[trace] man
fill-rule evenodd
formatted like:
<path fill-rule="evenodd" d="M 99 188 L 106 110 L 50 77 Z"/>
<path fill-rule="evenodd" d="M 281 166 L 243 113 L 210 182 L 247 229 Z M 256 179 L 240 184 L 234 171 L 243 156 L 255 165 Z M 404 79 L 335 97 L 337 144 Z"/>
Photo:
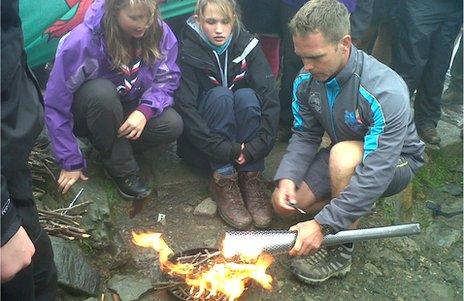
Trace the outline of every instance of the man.
<path fill-rule="evenodd" d="M 395 40 L 392 50 L 392 68 L 404 79 L 408 86 L 411 94 L 417 89 L 414 104 L 415 121 L 419 135 L 424 141 L 434 145 L 439 145 L 441 141 L 436 129 L 441 113 L 441 100 L 446 72 L 450 64 L 453 46 L 463 22 L 463 2 L 455 0 L 406 0 L 400 1 L 397 11 L 398 16 L 395 20 L 396 30 Z"/>
<path fill-rule="evenodd" d="M 56 270 L 53 260 L 53 253 L 48 235 L 40 226 L 37 211 L 33 199 L 31 183 L 31 175 L 27 165 L 27 160 L 35 140 L 42 128 L 42 109 L 39 99 L 39 91 L 27 66 L 23 43 L 21 24 L 18 13 L 18 1 L 12 1 L 2 0 L 1 5 L 1 153 L 1 245 L 0 253 L 1 261 L 1 300 L 53 300 L 56 294 L 57 286 L 57 279 Z"/>
<path fill-rule="evenodd" d="M 294 98 L 292 107 L 294 115 L 293 135 L 275 176 L 278 185 L 273 194 L 273 204 L 276 211 L 281 215 L 296 213 L 295 206 L 316 214 L 314 219 L 294 225 L 290 229 L 298 231 L 296 242 L 289 255 L 306 255 L 312 252 L 316 255 L 298 257 L 292 261 L 292 270 L 297 277 L 308 283 L 317 283 L 334 276 L 346 274 L 350 269 L 353 244 L 342 245 L 335 249 L 319 249 L 324 235 L 356 227 L 358 219 L 369 212 L 377 198 L 398 193 L 406 187 L 423 163 L 424 143 L 418 138 L 409 105 L 409 97 L 406 85 L 398 75 L 386 66 L 354 47 L 351 42 L 349 16 L 347 9 L 336 0 L 312 0 L 300 9 L 290 23 L 296 54 L 301 57 L 304 67 L 295 80 L 293 92 Z M 329 148 L 318 150 L 324 131 L 330 136 L 332 143 Z"/>

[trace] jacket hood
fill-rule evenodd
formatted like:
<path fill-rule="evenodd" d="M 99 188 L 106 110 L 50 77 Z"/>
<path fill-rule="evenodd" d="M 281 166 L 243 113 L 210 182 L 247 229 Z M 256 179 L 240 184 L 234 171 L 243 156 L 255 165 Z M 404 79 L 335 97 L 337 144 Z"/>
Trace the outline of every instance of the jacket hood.
<path fill-rule="evenodd" d="M 84 20 L 84 24 L 93 31 L 99 31 L 101 27 L 101 21 L 104 15 L 105 11 L 105 0 L 95 0 L 89 8 L 86 13 Z"/>

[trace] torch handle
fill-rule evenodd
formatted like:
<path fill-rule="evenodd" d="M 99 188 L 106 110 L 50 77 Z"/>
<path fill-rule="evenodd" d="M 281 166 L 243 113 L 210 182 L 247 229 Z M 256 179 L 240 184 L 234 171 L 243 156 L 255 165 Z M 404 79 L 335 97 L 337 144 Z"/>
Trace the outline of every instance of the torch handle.
<path fill-rule="evenodd" d="M 345 243 L 354 242 L 364 241 L 368 240 L 402 236 L 411 235 L 416 235 L 420 233 L 420 225 L 417 223 L 413 224 L 397 225 L 391 226 L 361 229 L 341 231 L 335 234 L 326 235 L 323 241 L 323 245 L 327 246 L 331 246 Z"/>

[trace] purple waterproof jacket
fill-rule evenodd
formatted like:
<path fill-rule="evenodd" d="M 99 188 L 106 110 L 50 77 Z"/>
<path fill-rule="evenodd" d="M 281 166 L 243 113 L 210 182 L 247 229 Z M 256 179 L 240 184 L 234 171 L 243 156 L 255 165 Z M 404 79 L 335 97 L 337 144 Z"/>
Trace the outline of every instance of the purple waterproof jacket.
<path fill-rule="evenodd" d="M 45 120 L 56 158 L 61 167 L 66 170 L 74 170 L 85 167 L 85 161 L 78 147 L 77 140 L 73 133 L 73 117 L 71 110 L 73 95 L 84 82 L 91 79 L 102 78 L 108 79 L 118 86 L 123 83 L 123 74 L 111 68 L 111 61 L 106 49 L 106 42 L 104 38 L 101 23 L 104 13 L 105 0 L 96 0 L 88 10 L 83 23 L 79 25 L 61 39 L 56 53 L 55 62 L 45 92 Z M 124 105 L 135 101 L 140 105 L 136 108 L 143 113 L 147 120 L 153 116 L 161 114 L 165 108 L 170 107 L 173 103 L 173 94 L 179 85 L 180 77 L 180 71 L 176 63 L 178 48 L 177 40 L 171 30 L 163 21 L 159 20 L 163 30 L 163 36 L 160 41 L 159 48 L 163 59 L 157 60 L 153 66 L 142 63 L 140 67 L 137 80 L 128 94 L 120 99 Z"/>
<path fill-rule="evenodd" d="M 292 7 L 297 10 L 301 8 L 306 2 L 311 1 L 309 0 L 282 0 L 283 3 L 287 5 Z M 355 9 L 357 0 L 339 0 L 339 2 L 343 3 L 346 7 L 349 12 L 352 13 Z"/>

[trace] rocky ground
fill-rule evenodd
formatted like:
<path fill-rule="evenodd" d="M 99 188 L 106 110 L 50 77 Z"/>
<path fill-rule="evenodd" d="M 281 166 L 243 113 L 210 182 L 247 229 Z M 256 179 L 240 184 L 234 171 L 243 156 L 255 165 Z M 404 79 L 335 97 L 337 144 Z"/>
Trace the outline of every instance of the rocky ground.
<path fill-rule="evenodd" d="M 89 181 L 75 185 L 70 193 L 63 197 L 57 196 L 51 181 L 45 187 L 47 192 L 39 202 L 39 206 L 54 208 L 68 205 L 80 188 L 85 188 L 79 202 L 92 201 L 82 212 L 83 218 L 82 225 L 91 234 L 90 238 L 73 241 L 52 237 L 59 272 L 60 292 L 58 300 L 176 300 L 165 291 L 152 291 L 153 284 L 162 278 L 157 265 L 157 254 L 153 251 L 134 246 L 131 240 L 131 231 L 143 229 L 162 233 L 169 246 L 176 252 L 199 247 L 216 247 L 221 233 L 229 229 L 216 214 L 216 206 L 208 197 L 208 175 L 183 164 L 176 155 L 173 146 L 163 152 L 156 151 L 156 160 L 150 160 L 147 154 L 139 158 L 144 174 L 156 190 L 153 196 L 140 207 L 123 200 L 117 193 L 111 181 L 104 177 L 95 151 L 87 148 L 85 153 L 89 159 Z M 268 292 L 253 285 L 240 300 L 420 300 L 463 300 L 463 224 L 462 213 L 452 217 L 432 216 L 432 211 L 426 206 L 427 202 L 440 205 L 443 212 L 462 211 L 462 141 L 460 136 L 462 124 L 462 106 L 445 107 L 443 120 L 439 123 L 439 131 L 443 141 L 440 149 L 427 148 L 428 163 L 413 183 L 413 202 L 410 208 L 400 195 L 378 201 L 374 213 L 362 219 L 361 228 L 416 222 L 421 223 L 422 233 L 416 236 L 380 240 L 356 243 L 352 271 L 343 279 L 332 279 L 318 286 L 308 286 L 301 283 L 292 276 L 288 267 L 290 258 L 286 255 L 278 256 L 269 271 L 274 277 L 273 289 Z M 271 178 L 286 147 L 285 143 L 278 143 L 266 162 L 266 178 Z M 297 221 L 275 218 L 271 228 L 286 229 Z"/>

